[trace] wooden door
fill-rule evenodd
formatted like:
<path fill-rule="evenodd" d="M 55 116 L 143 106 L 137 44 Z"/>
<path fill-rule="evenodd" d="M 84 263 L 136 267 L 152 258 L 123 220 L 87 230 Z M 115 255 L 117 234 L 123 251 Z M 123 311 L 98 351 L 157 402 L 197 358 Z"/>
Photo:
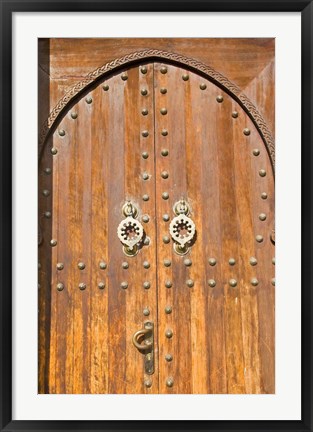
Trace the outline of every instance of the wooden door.
<path fill-rule="evenodd" d="M 251 104 L 232 86 L 191 63 L 164 58 L 152 59 L 148 59 L 120 67 L 102 71 L 95 82 L 86 80 L 85 88 L 75 89 L 52 118 L 39 164 L 39 235 L 40 285 L 50 284 L 41 297 L 40 329 L 39 374 L 42 388 L 49 393 L 274 393 L 274 181 L 271 144 L 268 140 L 267 129 Z M 127 201 L 137 210 L 131 216 L 143 230 L 134 255 L 122 244 L 118 226 L 128 216 L 122 212 Z M 170 226 L 176 215 L 174 205 L 182 200 L 189 210 L 185 216 L 195 227 L 195 233 L 185 248 L 180 249 Z M 133 343 L 133 336 L 148 321 L 154 323 L 153 370 L 146 370 L 146 351 L 138 350 Z"/>
<path fill-rule="evenodd" d="M 183 68 L 167 64 L 165 74 L 162 63 L 155 63 L 155 114 L 156 204 L 158 263 L 159 351 L 160 393 L 270 393 L 274 391 L 274 268 L 273 264 L 274 248 L 270 235 L 274 225 L 274 186 L 271 162 L 261 137 L 248 115 L 227 93 L 208 80 Z M 190 204 L 190 216 L 196 227 L 195 239 L 187 255 L 178 256 L 171 245 L 162 242 L 162 238 L 168 231 L 168 222 L 163 222 L 162 215 L 167 214 L 174 218 L 173 205 L 183 197 Z M 164 159 L 161 153 L 165 146 L 170 154 Z M 161 174 L 164 169 L 169 173 L 168 179 L 162 179 Z M 162 199 L 163 191 L 169 191 L 169 200 Z M 172 288 L 166 289 L 166 280 L 172 280 Z M 171 260 L 171 267 L 163 266 L 166 259 Z M 170 338 L 165 337 L 169 328 L 174 335 Z M 165 129 L 169 132 L 164 138 L 161 131 Z M 162 115 L 163 107 L 167 108 L 167 115 Z M 172 308 L 172 313 L 166 313 L 168 305 Z M 159 90 L 163 88 L 168 89 L 164 95 Z M 172 360 L 166 361 L 170 353 Z"/>

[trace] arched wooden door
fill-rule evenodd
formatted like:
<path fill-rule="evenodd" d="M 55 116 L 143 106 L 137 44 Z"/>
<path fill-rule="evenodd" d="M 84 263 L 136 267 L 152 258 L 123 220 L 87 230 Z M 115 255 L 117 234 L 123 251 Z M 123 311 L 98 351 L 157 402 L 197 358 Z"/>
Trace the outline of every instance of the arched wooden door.
<path fill-rule="evenodd" d="M 43 301 L 48 328 L 39 330 L 44 341 L 39 350 L 39 374 L 49 393 L 274 393 L 274 236 L 274 177 L 270 154 L 253 117 L 226 89 L 196 70 L 166 61 L 147 60 L 107 75 L 65 107 L 45 145 L 40 163 L 40 215 L 39 278 L 41 284 L 52 281 Z M 137 242 L 132 250 L 127 241 Z M 183 246 L 184 239 L 191 240 Z"/>

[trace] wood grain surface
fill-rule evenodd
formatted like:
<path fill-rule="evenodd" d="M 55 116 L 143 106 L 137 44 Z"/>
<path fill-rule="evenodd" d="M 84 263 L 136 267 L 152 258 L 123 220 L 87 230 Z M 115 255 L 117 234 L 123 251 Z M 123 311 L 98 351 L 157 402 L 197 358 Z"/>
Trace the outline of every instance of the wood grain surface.
<path fill-rule="evenodd" d="M 42 238 L 39 247 L 39 393 L 100 393 L 258 394 L 275 392 L 275 286 L 274 245 L 270 238 L 274 225 L 274 175 L 265 145 L 250 118 L 234 100 L 210 81 L 191 71 L 162 62 L 149 62 L 114 73 L 94 86 L 68 109 L 54 133 L 49 137 L 39 165 L 39 220 Z M 273 95 L 273 44 L 271 40 L 228 40 L 223 47 L 233 47 L 240 54 L 255 47 L 258 63 L 240 75 L 234 54 L 222 67 L 230 72 L 235 68 L 239 81 L 264 103 L 264 108 L 273 125 L 272 106 L 266 95 Z M 99 58 L 97 40 L 85 40 L 94 47 L 95 57 L 88 60 L 82 54 L 87 45 L 67 40 L 51 40 L 50 104 L 60 97 L 59 81 L 64 79 L 67 83 L 92 70 Z M 183 198 L 190 204 L 190 217 L 196 225 L 196 237 L 187 255 L 179 256 L 174 252 L 173 241 L 166 242 L 175 202 Z M 117 227 L 123 218 L 122 205 L 130 199 L 139 209 L 138 219 L 143 225 L 148 244 L 143 245 L 136 257 L 127 257 L 117 236 Z M 155 373 L 149 376 L 144 371 L 144 356 L 132 345 L 132 336 L 148 318 L 155 323 Z M 199 57 L 203 49 L 203 43 L 176 41 L 172 43 L 190 56 L 192 46 Z M 75 60 L 71 68 L 69 53 L 74 51 L 82 60 L 81 65 Z M 219 40 L 210 40 L 210 46 L 217 53 L 222 46 Z M 109 40 L 107 56 L 111 55 L 115 44 Z M 125 43 L 122 39 L 118 54 L 125 53 Z M 59 61 L 54 54 L 57 45 L 60 49 Z M 143 215 L 149 215 L 149 222 L 143 222 Z M 65 286 L 63 290 L 56 289 L 59 282 Z M 57 244 L 51 247 L 50 240 L 56 238 Z M 171 338 L 165 336 L 169 329 L 173 334 Z M 212 258 L 216 259 L 216 265 L 209 265 Z M 144 282 L 149 282 L 150 288 L 144 288 Z M 261 80 L 256 78 L 261 68 Z M 120 287 L 127 281 L 127 289 Z M 164 199 L 164 191 L 170 196 Z M 171 313 L 164 312 L 170 306 Z"/>
<path fill-rule="evenodd" d="M 71 86 L 78 82 L 90 72 L 116 58 L 138 51 L 146 49 L 157 49 L 189 56 L 210 66 L 224 75 L 231 81 L 238 85 L 255 104 L 265 119 L 269 127 L 274 135 L 274 79 L 275 67 L 274 63 L 275 47 L 275 38 L 94 38 L 52 38 L 50 39 L 39 39 L 38 49 L 40 82 L 39 91 L 39 98 L 41 105 L 39 112 L 39 125 L 43 124 L 49 113 L 58 101 Z M 44 105 L 48 99 L 50 104 Z"/>

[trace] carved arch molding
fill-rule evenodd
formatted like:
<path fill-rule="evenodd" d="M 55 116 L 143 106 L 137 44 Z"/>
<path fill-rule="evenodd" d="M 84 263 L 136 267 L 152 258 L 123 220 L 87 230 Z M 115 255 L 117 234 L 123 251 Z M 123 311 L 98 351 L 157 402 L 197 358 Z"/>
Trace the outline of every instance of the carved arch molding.
<path fill-rule="evenodd" d="M 156 60 L 178 65 L 186 68 L 208 79 L 229 94 L 244 110 L 249 116 L 255 125 L 263 140 L 270 158 L 273 170 L 275 173 L 275 144 L 271 133 L 267 126 L 263 117 L 254 105 L 238 86 L 237 86 L 220 73 L 203 63 L 191 58 L 175 53 L 152 49 L 135 52 L 113 60 L 107 63 L 88 74 L 83 80 L 71 87 L 53 109 L 40 130 L 39 139 L 39 159 L 45 143 L 50 133 L 55 130 L 56 125 L 61 118 L 67 107 L 71 105 L 74 101 L 100 79 L 113 72 L 121 68 L 133 65 L 142 61 L 151 61 Z"/>

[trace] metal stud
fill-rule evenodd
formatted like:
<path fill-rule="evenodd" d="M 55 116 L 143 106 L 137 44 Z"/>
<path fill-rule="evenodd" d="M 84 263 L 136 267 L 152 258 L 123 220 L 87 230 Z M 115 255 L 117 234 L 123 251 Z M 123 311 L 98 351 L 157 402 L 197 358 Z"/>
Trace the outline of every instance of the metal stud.
<path fill-rule="evenodd" d="M 64 269 L 64 264 L 60 262 L 56 265 L 57 270 L 61 270 L 60 271 Z"/>
<path fill-rule="evenodd" d="M 140 69 L 140 70 L 142 74 L 146 74 L 147 72 L 147 67 L 146 66 L 142 66 Z"/>
<path fill-rule="evenodd" d="M 147 159 L 149 157 L 149 153 L 145 151 L 146 152 L 142 152 L 142 157 L 143 159 Z"/>
<path fill-rule="evenodd" d="M 222 103 L 223 101 L 224 100 L 222 95 L 218 95 L 216 98 L 216 100 L 218 103 Z"/>
<path fill-rule="evenodd" d="M 146 269 L 149 269 L 150 267 L 150 263 L 148 261 L 144 261 L 143 263 L 143 267 Z"/>
<path fill-rule="evenodd" d="M 105 283 L 101 281 L 101 282 L 98 283 L 98 288 L 100 289 L 104 289 L 105 287 Z"/>
<path fill-rule="evenodd" d="M 163 107 L 163 108 L 160 109 L 160 113 L 163 115 L 166 115 L 167 113 L 167 109 Z"/>
<path fill-rule="evenodd" d="M 188 279 L 186 282 L 186 285 L 191 288 L 192 287 L 194 286 L 194 281 L 192 279 Z"/>
<path fill-rule="evenodd" d="M 275 278 L 272 278 L 271 282 L 274 287 L 275 285 Z"/>
<path fill-rule="evenodd" d="M 165 235 L 164 237 L 163 235 L 163 242 L 166 244 L 170 243 L 170 239 L 169 236 Z"/>
<path fill-rule="evenodd" d="M 233 266 L 234 265 L 236 264 L 236 260 L 234 258 L 230 258 L 229 261 L 229 265 Z"/>
<path fill-rule="evenodd" d="M 148 223 L 150 219 L 149 216 L 150 215 L 145 214 L 147 215 L 143 215 L 142 217 L 142 221 L 145 223 Z"/>
<path fill-rule="evenodd" d="M 142 175 L 142 179 L 144 180 L 148 180 L 149 178 L 149 174 L 146 172 L 145 171 Z"/>
<path fill-rule="evenodd" d="M 81 270 L 85 269 L 85 263 L 81 262 L 78 263 L 78 268 Z"/>
<path fill-rule="evenodd" d="M 42 194 L 46 197 L 48 197 L 50 195 L 50 191 L 46 189 L 45 188 L 42 192 Z"/>
<path fill-rule="evenodd" d="M 256 241 L 260 243 L 263 242 L 263 237 L 261 235 L 257 235 L 256 237 Z"/>
<path fill-rule="evenodd" d="M 174 382 L 173 378 L 169 377 L 171 378 L 167 378 L 166 382 L 166 386 L 170 388 L 173 387 L 174 383 Z"/>
<path fill-rule="evenodd" d="M 72 120 L 73 119 L 77 119 L 78 115 L 77 112 L 72 112 L 71 115 Z"/>
<path fill-rule="evenodd" d="M 124 82 L 125 81 L 129 78 L 128 77 L 127 73 L 122 73 L 121 78 Z"/>
<path fill-rule="evenodd" d="M 243 133 L 244 135 L 249 136 L 251 132 L 250 129 L 246 128 L 244 128 Z"/>
<path fill-rule="evenodd" d="M 80 291 L 81 290 L 85 290 L 86 288 L 86 284 L 84 283 L 80 283 L 79 286 Z"/>
<path fill-rule="evenodd" d="M 168 214 L 164 214 L 162 218 L 164 219 L 162 220 L 166 222 L 169 221 L 170 218 Z"/>
<path fill-rule="evenodd" d="M 149 199 L 149 195 L 145 194 L 142 196 L 143 201 L 148 201 Z"/>
<path fill-rule="evenodd" d="M 64 284 L 62 283 L 58 283 L 56 287 L 58 291 L 63 291 L 64 287 Z"/>
<path fill-rule="evenodd" d="M 121 282 L 121 285 L 120 285 L 122 289 L 127 289 L 128 287 L 128 283 L 125 281 Z"/>
<path fill-rule="evenodd" d="M 265 200 L 266 198 L 267 200 L 267 196 L 268 197 L 266 192 L 262 192 L 261 194 L 261 198 Z"/>
<path fill-rule="evenodd" d="M 272 258 L 272 264 L 275 265 L 275 258 L 276 257 Z"/>
<path fill-rule="evenodd" d="M 41 263 L 38 263 L 38 270 L 42 269 L 41 268 Z"/>
<path fill-rule="evenodd" d="M 122 265 L 123 270 L 124 269 L 128 269 L 129 267 L 129 266 L 128 262 L 123 262 Z"/>
<path fill-rule="evenodd" d="M 141 88 L 141 94 L 144 96 L 146 96 L 148 93 L 147 89 L 143 88 L 142 90 Z"/>
<path fill-rule="evenodd" d="M 46 175 L 50 175 L 52 171 L 50 167 L 46 167 L 44 170 L 44 172 Z"/>
<path fill-rule="evenodd" d="M 50 244 L 52 247 L 56 246 L 57 244 L 57 240 L 55 239 L 51 239 Z"/>
<path fill-rule="evenodd" d="M 165 360 L 168 362 L 172 361 L 173 360 L 173 356 L 170 354 L 166 354 L 165 356 Z"/>
<path fill-rule="evenodd" d="M 254 266 L 257 265 L 257 259 L 255 257 L 251 257 L 250 260 L 250 265 Z"/>
<path fill-rule="evenodd" d="M 166 94 L 167 93 L 167 89 L 165 88 L 161 88 L 160 91 L 161 94 Z"/>
<path fill-rule="evenodd" d="M 162 66 L 160 69 L 160 71 L 162 74 L 166 74 L 167 72 L 167 67 L 166 66 Z"/>
<path fill-rule="evenodd" d="M 259 215 L 259 219 L 262 221 L 265 221 L 266 219 L 266 214 L 262 213 Z"/>
<path fill-rule="evenodd" d="M 91 104 L 92 102 L 92 97 L 88 96 L 85 100 L 87 104 Z"/>
<path fill-rule="evenodd" d="M 216 281 L 213 279 L 209 279 L 208 281 L 208 285 L 211 287 L 215 287 L 216 285 Z"/>
<path fill-rule="evenodd" d="M 150 238 L 146 236 L 144 239 L 144 243 L 143 241 L 144 245 L 146 245 L 146 246 L 150 244 Z"/>
<path fill-rule="evenodd" d="M 207 87 L 205 83 L 201 83 L 199 87 L 200 87 L 201 90 L 205 90 Z"/>
<path fill-rule="evenodd" d="M 168 339 L 172 338 L 173 334 L 173 331 L 171 329 L 167 329 L 165 333 L 166 338 L 170 338 Z"/>
<path fill-rule="evenodd" d="M 171 265 L 171 260 L 167 259 L 164 259 L 163 263 L 165 267 L 170 267 Z"/>
<path fill-rule="evenodd" d="M 257 286 L 259 282 L 258 281 L 256 278 L 252 278 L 250 282 L 251 282 L 251 285 L 256 286 Z"/>
<path fill-rule="evenodd" d="M 169 152 L 168 149 L 162 149 L 161 154 L 161 155 L 165 157 L 168 156 Z"/>
<path fill-rule="evenodd" d="M 104 91 L 108 91 L 109 89 L 109 85 L 105 84 L 106 85 L 102 85 L 104 86 L 102 87 Z"/>
<path fill-rule="evenodd" d="M 99 263 L 100 270 L 101 269 L 103 270 L 107 268 L 107 264 L 106 263 L 102 261 L 102 262 Z"/>
<path fill-rule="evenodd" d="M 165 281 L 165 287 L 167 288 L 171 288 L 172 286 L 172 282 L 170 280 L 166 280 L 168 281 Z"/>
<path fill-rule="evenodd" d="M 167 179 L 169 177 L 169 173 L 166 171 L 162 171 L 161 176 L 163 179 Z"/>
<path fill-rule="evenodd" d="M 265 177 L 266 175 L 266 171 L 263 169 L 262 168 L 259 172 L 259 174 L 261 177 Z"/>
<path fill-rule="evenodd" d="M 144 137 L 148 137 L 149 133 L 147 130 L 143 130 L 145 131 L 142 131 L 142 136 Z"/>
<path fill-rule="evenodd" d="M 189 75 L 188 74 L 184 74 L 183 73 L 182 78 L 184 81 L 188 81 L 189 79 Z"/>
<path fill-rule="evenodd" d="M 260 152 L 260 150 L 258 149 L 253 149 L 253 155 L 255 156 L 259 156 Z"/>
<path fill-rule="evenodd" d="M 149 289 L 151 286 L 150 282 L 146 281 L 143 283 L 144 290 L 145 289 Z"/>
<path fill-rule="evenodd" d="M 161 132 L 162 136 L 167 136 L 168 135 L 168 131 L 165 129 L 164 128 Z"/>
<path fill-rule="evenodd" d="M 147 388 L 151 388 L 152 384 L 152 380 L 150 379 L 145 379 L 144 382 L 145 387 Z"/>
<path fill-rule="evenodd" d="M 236 287 L 237 285 L 237 281 L 234 279 L 230 279 L 229 281 L 229 285 L 232 287 Z"/>
<path fill-rule="evenodd" d="M 143 116 L 148 115 L 148 109 L 144 108 L 143 110 L 142 108 L 142 115 L 145 115 Z"/>
<path fill-rule="evenodd" d="M 233 111 L 232 113 L 232 117 L 234 118 L 238 118 L 238 112 L 237 111 Z"/>
<path fill-rule="evenodd" d="M 49 217 L 50 219 L 52 215 L 50 211 L 46 211 L 44 214 L 45 218 L 49 219 Z"/>
<path fill-rule="evenodd" d="M 150 314 L 150 312 L 149 307 L 148 309 L 147 307 L 143 309 L 143 315 L 145 316 L 149 316 Z"/>
<path fill-rule="evenodd" d="M 211 266 L 215 266 L 217 261 L 216 260 L 215 258 L 209 258 L 209 260 L 208 261 Z"/>
<path fill-rule="evenodd" d="M 50 151 L 52 155 L 56 155 L 58 152 L 57 148 L 53 147 L 50 149 Z"/>
<path fill-rule="evenodd" d="M 58 134 L 59 132 L 59 135 L 63 137 L 64 135 L 65 137 L 65 130 L 63 129 L 59 129 Z"/>
<path fill-rule="evenodd" d="M 172 313 L 172 307 L 170 306 L 166 306 L 165 309 L 165 313 L 168 314 Z"/>
<path fill-rule="evenodd" d="M 167 200 L 169 197 L 169 193 L 167 192 L 163 192 L 162 194 L 162 198 L 165 200 Z"/>
<path fill-rule="evenodd" d="M 188 267 L 192 265 L 192 263 L 191 259 L 187 258 L 185 259 L 184 260 L 184 265 Z"/>

